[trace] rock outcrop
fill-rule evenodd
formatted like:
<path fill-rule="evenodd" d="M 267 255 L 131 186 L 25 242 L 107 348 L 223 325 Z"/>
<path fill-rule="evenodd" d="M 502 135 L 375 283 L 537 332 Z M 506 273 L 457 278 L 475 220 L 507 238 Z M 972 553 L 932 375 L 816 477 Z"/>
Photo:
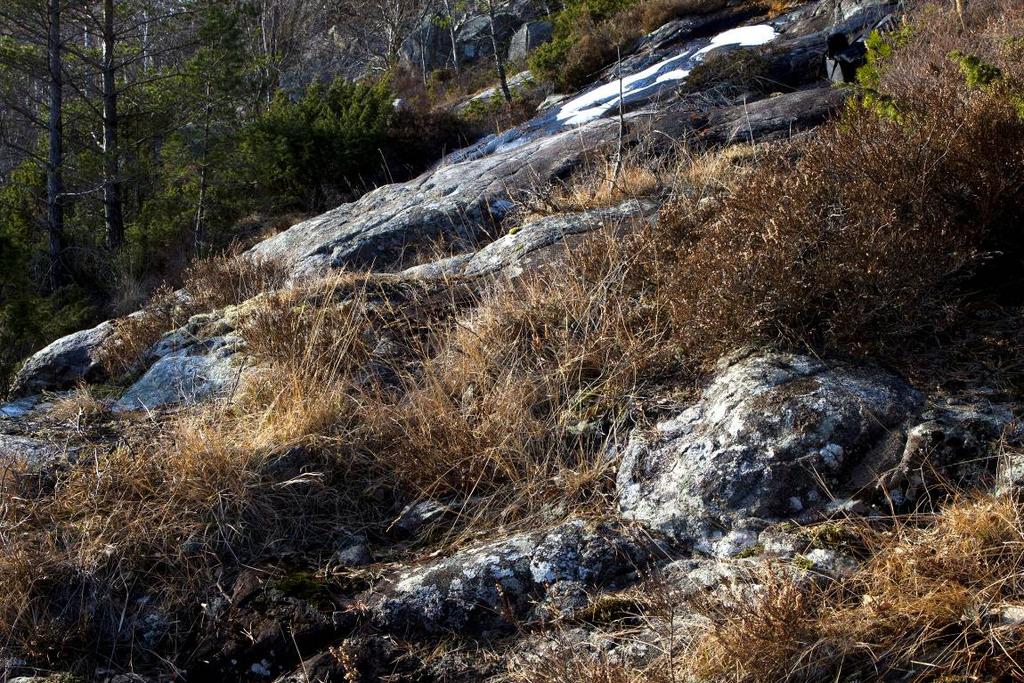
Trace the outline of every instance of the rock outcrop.
<path fill-rule="evenodd" d="M 612 144 L 620 133 L 616 122 L 619 82 L 609 74 L 608 80 L 510 130 L 487 138 L 448 156 L 438 167 L 411 181 L 382 187 L 354 202 L 297 225 L 253 248 L 255 253 L 287 262 L 294 277 L 314 276 L 335 268 L 370 268 L 380 270 L 400 270 L 410 266 L 441 241 L 453 252 L 467 252 L 508 228 L 501 223 L 509 216 L 516 194 L 548 184 L 572 172 L 588 152 Z M 800 88 L 816 80 L 816 64 L 801 62 L 796 67 L 784 51 L 767 53 L 766 59 L 790 74 L 789 83 L 798 90 L 759 101 L 746 99 L 710 108 L 676 96 L 677 87 L 694 65 L 713 51 L 797 41 L 803 51 L 824 50 L 828 24 L 825 18 L 803 19 L 799 11 L 764 24 L 735 28 L 750 18 L 749 13 L 729 11 L 714 16 L 688 19 L 649 43 L 623 68 L 636 72 L 623 80 L 624 104 L 628 127 L 658 141 L 689 138 L 716 144 L 754 141 L 788 135 L 821 122 L 843 102 L 845 93 L 825 87 Z M 869 21 L 866 16 L 847 20 L 852 26 Z"/>
<path fill-rule="evenodd" d="M 653 434 L 635 436 L 624 453 L 617 481 L 619 507 L 624 516 L 711 552 L 727 555 L 740 548 L 769 521 L 805 516 L 823 509 L 831 498 L 856 494 L 897 463 L 904 444 L 906 423 L 921 408 L 922 396 L 897 376 L 880 369 L 829 363 L 802 356 L 769 353 L 733 360 L 713 378 L 699 401 L 674 418 L 658 424 Z"/>
<path fill-rule="evenodd" d="M 364 599 L 375 625 L 395 634 L 424 633 L 437 634 L 455 632 L 471 635 L 511 631 L 517 622 L 528 620 L 532 613 L 541 618 L 546 611 L 561 612 L 586 604 L 587 591 L 612 586 L 619 582 L 635 582 L 638 573 L 654 555 L 651 541 L 625 527 L 571 521 L 549 531 L 522 534 L 492 543 L 468 549 L 451 556 L 400 572 L 373 589 Z"/>
<path fill-rule="evenodd" d="M 187 347 L 169 352 L 160 357 L 111 407 L 115 412 L 157 408 L 178 404 L 191 404 L 215 396 L 222 396 L 237 384 L 242 368 L 236 354 L 240 340 L 232 336 L 215 338 L 192 344 Z"/>
<path fill-rule="evenodd" d="M 519 62 L 525 60 L 530 53 L 542 44 L 551 40 L 553 33 L 553 25 L 548 21 L 537 21 L 524 24 L 515 32 L 510 41 L 508 52 L 508 61 L 513 62 Z"/>
<path fill-rule="evenodd" d="M 113 331 L 113 325 L 108 321 L 94 327 L 60 338 L 36 353 L 27 360 L 16 376 L 12 393 L 16 397 L 29 395 L 47 390 L 58 390 L 72 387 L 81 382 L 99 381 L 104 372 L 97 359 L 96 352 Z"/>
<path fill-rule="evenodd" d="M 476 251 L 413 267 L 402 273 L 411 277 L 434 278 L 459 276 L 464 277 L 491 276 L 500 273 L 506 276 L 515 277 L 541 264 L 549 264 L 570 252 L 572 237 L 635 220 L 646 219 L 653 220 L 657 210 L 657 202 L 630 200 L 618 206 L 576 213 L 558 214 L 528 222 Z"/>

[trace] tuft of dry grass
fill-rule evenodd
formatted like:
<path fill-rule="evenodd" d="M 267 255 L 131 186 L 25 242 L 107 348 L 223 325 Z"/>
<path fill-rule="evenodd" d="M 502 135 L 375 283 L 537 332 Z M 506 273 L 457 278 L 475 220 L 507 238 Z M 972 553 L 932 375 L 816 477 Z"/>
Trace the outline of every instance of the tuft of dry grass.
<path fill-rule="evenodd" d="M 413 372 L 399 373 L 399 392 L 364 397 L 365 443 L 414 495 L 478 501 L 472 515 L 482 513 L 494 523 L 512 523 L 557 500 L 576 510 L 599 501 L 610 491 L 612 461 L 604 455 L 607 445 L 641 418 L 642 406 L 657 379 L 676 369 L 671 347 L 658 343 L 670 336 L 663 302 L 633 279 L 638 249 L 633 242 L 606 235 L 568 257 L 572 264 L 569 268 L 551 268 L 489 291 L 476 305 L 435 330 Z"/>
<path fill-rule="evenodd" d="M 627 200 L 650 196 L 665 188 L 668 174 L 657 168 L 652 160 L 645 164 L 633 159 L 623 163 L 616 178 L 614 160 L 607 159 L 582 172 L 574 174 L 568 181 L 531 196 L 527 204 L 528 215 L 536 216 L 585 211 L 593 209 L 615 206 Z"/>
<path fill-rule="evenodd" d="M 638 130 L 629 135 L 644 142 L 625 151 L 617 175 L 615 154 L 596 155 L 588 159 L 582 168 L 568 178 L 523 194 L 519 198 L 521 213 L 517 218 L 539 217 L 615 206 L 630 199 L 685 197 L 688 205 L 737 190 L 755 163 L 767 154 L 758 146 L 739 144 L 720 149 L 698 150 L 681 143 L 671 145 L 668 150 L 656 151 L 650 141 L 652 136 L 650 131 Z"/>
<path fill-rule="evenodd" d="M 108 414 L 108 406 L 99 395 L 95 387 L 81 384 L 72 391 L 58 396 L 51 401 L 47 414 L 47 418 L 58 423 L 79 428 L 86 423 Z"/>
<path fill-rule="evenodd" d="M 749 609 L 725 608 L 711 615 L 713 624 L 680 665 L 681 669 L 704 680 L 763 681 L 792 680 L 835 680 L 862 676 L 936 681 L 946 676 L 988 680 L 1015 679 L 1024 675 L 1024 659 L 1019 654 L 1024 627 L 1014 615 L 1024 602 L 1024 508 L 1015 499 L 990 495 L 956 501 L 932 519 L 898 519 L 890 529 L 859 528 L 872 557 L 850 576 L 833 583 L 810 582 L 800 588 L 791 582 L 769 584 L 762 599 Z"/>
<path fill-rule="evenodd" d="M 285 268 L 272 260 L 235 254 L 224 254 L 196 261 L 185 270 L 182 294 L 165 284 L 157 289 L 143 309 L 116 321 L 114 332 L 99 351 L 98 359 L 110 376 L 116 379 L 133 374 L 144 355 L 164 334 L 185 323 L 193 315 L 246 301 L 261 293 L 279 288 L 285 283 L 287 275 Z"/>

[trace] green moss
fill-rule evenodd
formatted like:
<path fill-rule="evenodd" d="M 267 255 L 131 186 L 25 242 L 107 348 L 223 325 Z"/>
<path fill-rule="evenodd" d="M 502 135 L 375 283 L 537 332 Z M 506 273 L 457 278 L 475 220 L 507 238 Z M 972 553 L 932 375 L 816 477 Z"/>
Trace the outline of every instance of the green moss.
<path fill-rule="evenodd" d="M 306 569 L 292 570 L 272 582 L 271 586 L 285 595 L 303 600 L 321 608 L 330 608 L 334 603 L 330 592 L 328 583 L 318 576 L 314 571 Z"/>
<path fill-rule="evenodd" d="M 764 553 L 765 549 L 763 543 L 757 543 L 745 548 L 734 556 L 734 559 L 745 559 L 759 556 Z"/>
<path fill-rule="evenodd" d="M 958 50 L 954 50 L 947 56 L 958 65 L 968 86 L 972 88 L 986 88 L 1003 79 L 1002 71 L 996 66 L 983 61 L 976 55 L 968 54 Z"/>
<path fill-rule="evenodd" d="M 802 555 L 798 555 L 792 559 L 792 564 L 795 566 L 805 571 L 810 571 L 814 566 L 814 562 L 808 558 Z"/>
<path fill-rule="evenodd" d="M 887 64 L 898 49 L 904 47 L 909 41 L 912 34 L 909 25 L 904 25 L 899 30 L 883 34 L 878 31 L 872 31 L 865 42 L 867 50 L 866 64 L 857 71 L 857 83 L 861 93 L 861 100 L 854 106 L 862 106 L 875 111 L 883 117 L 898 121 L 901 117 L 899 104 L 891 97 L 881 92 L 881 79 Z"/>
<path fill-rule="evenodd" d="M 836 522 L 826 522 L 806 529 L 805 533 L 813 547 L 833 550 L 846 548 L 857 539 L 843 524 Z"/>

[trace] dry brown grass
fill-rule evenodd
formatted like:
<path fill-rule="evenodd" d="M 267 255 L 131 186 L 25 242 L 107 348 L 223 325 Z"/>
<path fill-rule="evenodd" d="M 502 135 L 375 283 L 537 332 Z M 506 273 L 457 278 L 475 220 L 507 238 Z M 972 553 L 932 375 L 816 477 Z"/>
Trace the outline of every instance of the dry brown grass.
<path fill-rule="evenodd" d="M 156 609 L 175 624 L 158 647 L 171 654 L 197 627 L 196 604 L 209 600 L 218 576 L 227 582 L 240 565 L 274 562 L 281 552 L 314 552 L 343 529 L 376 528 L 380 534 L 396 510 L 388 499 L 439 496 L 467 501 L 463 516 L 491 526 L 521 523 L 548 503 L 565 500 L 565 514 L 609 494 L 613 462 L 602 455 L 604 444 L 633 423 L 649 382 L 672 364 L 657 340 L 665 336 L 662 304 L 631 288 L 628 276 L 636 252 L 609 239 L 568 277 L 555 271 L 479 299 L 470 313 L 465 304 L 473 297 L 456 283 L 440 286 L 388 276 L 342 276 L 330 282 L 267 294 L 242 320 L 239 328 L 260 368 L 245 375 L 233 401 L 194 408 L 155 423 L 143 420 L 112 449 L 99 446 L 48 479 L 27 473 L 8 477 L 0 494 L 0 534 L 6 551 L 0 560 L 0 636 L 19 651 L 52 663 L 86 659 L 87 643 L 100 643 L 102 651 L 137 657 L 138 623 Z M 459 534 L 441 542 L 459 543 Z"/>
<path fill-rule="evenodd" d="M 41 477 L 28 471 L 8 474 L 0 490 L 0 534 L 5 550 L 1 557 L 0 639 L 39 662 L 84 664 L 98 651 L 121 658 L 145 658 L 144 650 L 155 646 L 170 654 L 191 636 L 204 615 L 195 606 L 218 596 L 218 581 L 229 581 L 240 564 L 273 562 L 281 553 L 327 548 L 340 532 L 386 524 L 390 508 L 374 491 L 393 489 L 386 474 L 341 439 L 358 410 L 348 383 L 354 383 L 359 346 L 366 330 L 360 307 L 324 307 L 307 328 L 290 330 L 291 348 L 274 347 L 277 363 L 248 377 L 235 403 L 211 404 L 182 412 L 159 423 L 142 422 L 111 450 L 103 445 L 84 451 L 76 463 Z M 155 642 L 139 642 L 154 613 L 169 627 Z"/>
<path fill-rule="evenodd" d="M 85 450 L 78 461 L 47 476 L 12 470 L 0 484 L 0 640 L 40 662 L 140 656 L 135 626 L 154 608 L 169 616 L 170 630 L 155 647 L 173 661 L 203 616 L 196 608 L 245 564 L 271 565 L 285 553 L 313 553 L 343 528 L 386 529 L 398 501 L 437 496 L 463 509 L 452 533 L 434 541 L 453 544 L 502 526 L 531 524 L 539 513 L 584 514 L 609 510 L 615 461 L 607 455 L 665 393 L 661 379 L 683 388 L 698 366 L 743 343 L 780 341 L 800 348 L 899 357 L 915 345 L 931 345 L 974 305 L 963 301 L 1019 277 L 1006 263 L 1018 263 L 1024 131 L 1004 88 L 968 89 L 958 69 L 944 61 L 944 18 L 932 15 L 885 82 L 903 109 L 900 120 L 857 108 L 809 142 L 787 144 L 773 161 L 759 148 L 702 156 L 679 154 L 667 187 L 679 197 L 655 233 L 616 230 L 574 247 L 555 265 L 480 293 L 464 282 L 415 283 L 396 276 L 353 275 L 263 295 L 238 327 L 256 364 L 232 401 L 185 410 L 160 422 L 141 421 L 116 443 Z M 935 670 L 1018 676 L 1012 645 L 1020 630 L 992 620 L 999 604 L 1021 604 L 1020 507 L 1004 498 L 960 502 L 933 519 L 902 520 L 886 529 L 859 529 L 873 556 L 856 575 L 833 586 L 766 585 L 765 599 L 747 608 L 708 612 L 714 626 L 686 658 L 659 662 L 642 680 L 677 680 L 687 670 L 726 680 L 775 680 L 851 671 L 868 677 L 928 663 Z M 165 291 L 146 313 L 120 327 L 113 369 L 123 373 L 163 333 L 199 309 L 225 306 L 282 284 L 280 269 L 226 260 L 195 266 L 188 289 L 198 303 L 181 304 Z M 659 171 L 634 163 L 619 177 L 624 189 L 584 180 L 562 200 L 581 209 L 649 192 Z M 1019 56 L 996 47 L 1021 31 L 1009 13 L 1002 26 L 976 19 L 968 39 L 1012 76 L 1020 71 Z M 606 662 L 564 660 L 549 679 L 634 681 L 638 673 Z M 84 393 L 68 399 L 56 414 L 72 421 L 96 408 Z M 1024 370 L 1019 347 L 1003 341 L 1007 373 Z M 1007 304 L 1008 328 L 1020 332 L 1016 301 Z"/>
<path fill-rule="evenodd" d="M 77 387 L 72 391 L 58 396 L 50 402 L 50 406 L 46 414 L 47 419 L 62 424 L 79 428 L 85 423 L 94 420 L 107 414 L 108 410 L 107 406 L 94 387 L 84 384 Z"/>
<path fill-rule="evenodd" d="M 658 343 L 669 335 L 663 301 L 636 284 L 631 275 L 637 260 L 636 244 L 607 235 L 570 257 L 571 267 L 550 269 L 487 293 L 477 305 L 430 334 L 430 349 L 413 371 L 400 374 L 400 391 L 365 397 L 365 440 L 369 450 L 416 495 L 476 500 L 475 509 L 465 513 L 488 515 L 491 524 L 515 522 L 555 501 L 578 510 L 609 493 L 612 462 L 602 454 L 605 447 L 638 420 L 654 380 L 675 368 L 670 348 Z"/>
<path fill-rule="evenodd" d="M 688 205 L 737 190 L 756 163 L 762 158 L 771 154 L 771 150 L 760 146 L 737 144 L 721 149 L 699 150 L 680 144 L 671 145 L 669 149 L 655 151 L 650 143 L 653 133 L 647 129 L 631 132 L 629 136 L 646 142 L 625 150 L 617 178 L 615 153 L 594 156 L 586 160 L 582 168 L 566 179 L 518 195 L 521 210 L 516 218 L 525 219 L 615 206 L 630 199 L 686 197 Z"/>
<path fill-rule="evenodd" d="M 943 680 L 944 676 L 974 680 L 1010 680 L 1024 676 L 1024 663 L 1019 644 L 1024 628 L 1002 616 L 1004 608 L 1024 605 L 1024 508 L 1012 498 L 987 496 L 955 502 L 932 519 L 897 520 L 893 527 L 881 530 L 860 526 L 859 531 L 872 557 L 851 576 L 833 583 L 809 583 L 801 589 L 789 581 L 769 583 L 762 600 L 748 609 L 724 608 L 712 614 L 713 626 L 679 665 L 681 670 L 705 680 L 758 681 L 799 680 L 834 680 L 869 677 L 908 680 Z"/>
<path fill-rule="evenodd" d="M 114 333 L 99 351 L 99 360 L 111 377 L 118 379 L 133 374 L 144 354 L 167 332 L 185 323 L 193 315 L 246 301 L 260 293 L 282 287 L 286 278 L 286 270 L 280 265 L 270 260 L 228 253 L 196 261 L 184 273 L 183 296 L 167 285 L 157 289 L 143 309 L 116 321 Z"/>
<path fill-rule="evenodd" d="M 573 175 L 566 182 L 529 194 L 523 202 L 526 216 L 545 216 L 614 206 L 627 200 L 650 196 L 664 189 L 669 175 L 662 165 L 652 158 L 645 164 L 633 159 L 623 163 L 616 179 L 615 174 L 615 162 L 611 159 L 603 159 L 592 164 L 586 169 Z"/>

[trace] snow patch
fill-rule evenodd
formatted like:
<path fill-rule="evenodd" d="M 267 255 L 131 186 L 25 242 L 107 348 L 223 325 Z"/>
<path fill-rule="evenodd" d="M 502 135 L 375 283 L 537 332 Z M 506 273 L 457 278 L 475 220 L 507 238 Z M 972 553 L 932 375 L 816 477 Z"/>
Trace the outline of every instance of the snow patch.
<path fill-rule="evenodd" d="M 693 52 L 688 51 L 665 59 L 635 74 L 610 82 L 589 91 L 571 100 L 561 107 L 556 115 L 557 120 L 565 125 L 574 126 L 585 124 L 602 116 L 618 106 L 621 92 L 623 101 L 627 103 L 655 93 L 663 83 L 685 80 L 694 66 L 707 54 L 722 47 L 753 47 L 771 42 L 777 35 L 775 28 L 767 23 L 726 30 L 712 38 L 708 45 Z"/>

